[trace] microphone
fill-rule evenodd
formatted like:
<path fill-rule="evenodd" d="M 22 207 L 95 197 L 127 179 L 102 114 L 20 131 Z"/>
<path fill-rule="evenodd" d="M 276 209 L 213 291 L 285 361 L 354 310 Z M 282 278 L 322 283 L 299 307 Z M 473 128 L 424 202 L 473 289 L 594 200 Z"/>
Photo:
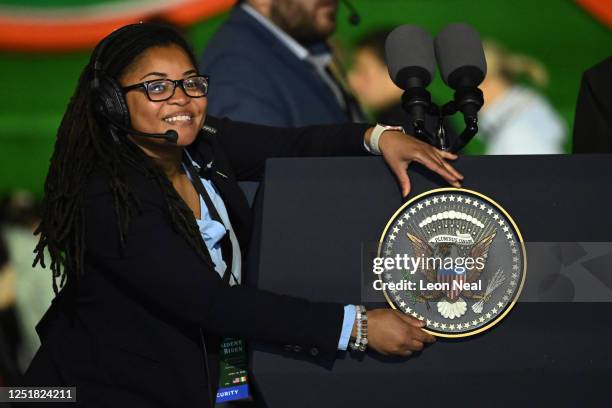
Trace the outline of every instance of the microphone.
<path fill-rule="evenodd" d="M 356 26 L 360 24 L 360 17 L 356 10 L 348 0 L 342 0 L 342 1 L 349 11 L 348 21 L 351 25 Z"/>
<path fill-rule="evenodd" d="M 447 26 L 439 33 L 435 40 L 435 53 L 441 72 L 443 80 L 449 87 L 455 90 L 455 102 L 458 108 L 463 114 L 467 124 L 477 125 L 477 113 L 483 104 L 483 97 L 482 92 L 478 87 L 486 75 L 486 61 L 480 37 L 477 31 L 469 25 L 461 23 L 455 23 Z"/>
<path fill-rule="evenodd" d="M 424 127 L 425 123 L 425 116 L 431 105 L 431 95 L 426 89 L 433 79 L 436 67 L 433 40 L 427 32 L 419 26 L 406 24 L 395 28 L 387 37 L 385 44 L 385 52 L 389 73 L 392 80 L 397 86 L 405 91 L 402 97 L 402 106 L 412 118 L 417 136 L 421 137 L 426 134 Z"/>
<path fill-rule="evenodd" d="M 176 143 L 178 138 L 178 133 L 174 130 L 170 129 L 165 132 L 160 134 L 154 133 L 148 133 L 142 132 L 137 130 L 123 125 L 114 120 L 108 115 L 101 112 L 103 117 L 107 120 L 114 126 L 130 134 L 146 137 L 164 139 L 168 142 L 172 143 Z M 119 144 L 119 140 L 116 134 L 111 129 L 111 133 L 115 141 Z"/>
<path fill-rule="evenodd" d="M 125 131 L 135 135 L 146 137 L 164 139 L 171 143 L 177 143 L 178 133 L 174 130 L 168 130 L 162 134 L 148 133 L 141 132 L 131 128 L 124 128 Z"/>

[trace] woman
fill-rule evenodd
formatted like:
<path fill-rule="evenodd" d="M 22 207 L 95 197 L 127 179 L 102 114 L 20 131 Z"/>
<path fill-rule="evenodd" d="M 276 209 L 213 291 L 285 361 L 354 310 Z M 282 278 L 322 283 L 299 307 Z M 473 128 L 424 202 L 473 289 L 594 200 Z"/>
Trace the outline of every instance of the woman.
<path fill-rule="evenodd" d="M 80 79 L 61 125 L 46 184 L 37 261 L 46 247 L 50 251 L 52 275 L 64 286 L 38 328 L 43 342 L 27 373 L 30 385 L 77 385 L 79 402 L 87 406 L 109 405 L 140 406 L 212 406 L 218 379 L 219 335 L 276 343 L 297 345 L 323 359 L 334 359 L 337 348 L 345 348 L 349 334 L 358 335 L 354 307 L 329 303 L 315 303 L 232 284 L 240 280 L 241 248 L 245 247 L 250 228 L 249 210 L 235 180 L 261 178 L 265 159 L 272 156 L 363 155 L 373 132 L 366 124 L 284 129 L 238 123 L 206 116 L 207 79 L 198 75 L 194 57 L 185 41 L 173 29 L 153 24 L 135 24 L 116 31 L 98 45 Z M 397 132 L 387 131 L 381 136 L 379 146 L 407 195 L 409 188 L 406 166 L 416 159 L 458 186 L 460 175 L 444 160 L 456 158 Z M 381 309 L 369 311 L 369 346 L 378 352 L 406 356 L 434 339 L 420 329 L 422 323 L 395 312 Z M 169 135 L 173 130 L 179 136 L 174 144 L 162 138 L 144 137 L 141 133 Z"/>
<path fill-rule="evenodd" d="M 521 80 L 525 79 L 538 88 L 544 88 L 548 82 L 548 75 L 544 66 L 536 60 L 525 55 L 511 53 L 492 40 L 483 43 L 487 64 L 487 74 L 480 87 L 483 92 L 485 102 L 479 114 L 480 137 L 486 142 L 485 154 L 563 154 L 565 141 L 566 124 L 547 99 L 533 88 L 521 85 Z"/>

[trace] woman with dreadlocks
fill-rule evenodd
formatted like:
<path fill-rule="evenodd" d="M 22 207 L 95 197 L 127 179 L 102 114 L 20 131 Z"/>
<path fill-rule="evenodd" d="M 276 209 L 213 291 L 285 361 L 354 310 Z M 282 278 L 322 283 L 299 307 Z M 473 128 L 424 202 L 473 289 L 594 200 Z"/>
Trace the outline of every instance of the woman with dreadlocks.
<path fill-rule="evenodd" d="M 367 154 L 365 147 L 381 152 L 406 194 L 409 188 L 406 169 L 412 159 L 422 163 L 456 186 L 462 177 L 445 160 L 455 158 L 398 131 L 358 124 L 281 129 L 234 122 L 206 116 L 208 78 L 198 73 L 194 57 L 186 41 L 171 28 L 154 24 L 134 24 L 117 30 L 98 45 L 81 76 L 58 131 L 57 140 L 47 179 L 36 261 L 44 263 L 43 251 L 48 250 L 54 286 L 58 295 L 37 328 L 42 344 L 25 377 L 30 385 L 77 386 L 79 403 L 85 406 L 212 406 L 218 380 L 219 337 L 226 336 L 297 346 L 320 359 L 333 359 L 337 349 L 346 349 L 352 334 L 351 348 L 364 350 L 366 344 L 380 353 L 407 356 L 434 339 L 422 330 L 423 323 L 389 309 L 368 310 L 368 331 L 365 335 L 365 310 L 360 306 L 310 302 L 239 285 L 243 250 L 251 227 L 247 202 L 235 181 L 260 179 L 267 157 L 354 155 Z"/>

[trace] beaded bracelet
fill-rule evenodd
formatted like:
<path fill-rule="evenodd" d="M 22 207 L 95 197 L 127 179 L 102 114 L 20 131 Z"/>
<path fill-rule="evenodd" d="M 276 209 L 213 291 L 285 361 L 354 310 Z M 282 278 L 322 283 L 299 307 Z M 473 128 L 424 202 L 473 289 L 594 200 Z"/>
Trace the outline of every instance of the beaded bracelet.
<path fill-rule="evenodd" d="M 356 320 L 357 336 L 350 339 L 349 346 L 351 350 L 364 352 L 366 348 L 368 343 L 367 332 L 367 313 L 365 307 L 362 305 L 356 305 Z"/>

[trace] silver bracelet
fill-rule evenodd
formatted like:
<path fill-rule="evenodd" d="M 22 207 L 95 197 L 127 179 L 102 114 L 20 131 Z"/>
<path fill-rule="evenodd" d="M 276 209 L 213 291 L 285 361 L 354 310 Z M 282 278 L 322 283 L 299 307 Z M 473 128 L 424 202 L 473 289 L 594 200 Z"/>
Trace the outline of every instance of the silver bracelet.
<path fill-rule="evenodd" d="M 349 342 L 349 346 L 351 350 L 364 352 L 366 348 L 368 343 L 367 330 L 367 311 L 363 305 L 356 305 L 356 319 L 357 337 L 351 337 Z"/>

